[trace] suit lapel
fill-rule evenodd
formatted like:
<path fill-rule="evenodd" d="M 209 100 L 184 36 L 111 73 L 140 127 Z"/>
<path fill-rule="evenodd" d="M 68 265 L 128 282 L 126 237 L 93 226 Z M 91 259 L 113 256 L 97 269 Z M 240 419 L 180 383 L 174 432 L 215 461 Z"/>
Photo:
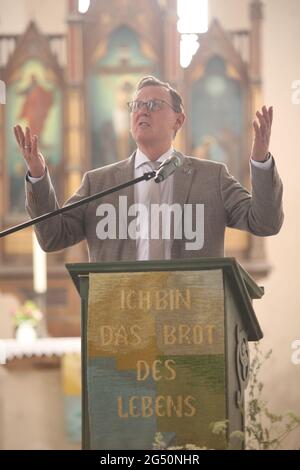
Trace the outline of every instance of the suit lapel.
<path fill-rule="evenodd" d="M 173 204 L 179 204 L 183 212 L 184 204 L 186 203 L 193 179 L 194 169 L 191 161 L 185 157 L 183 165 L 179 169 L 175 171 L 174 175 L 173 198 Z M 176 229 L 172 223 L 171 228 L 171 247 L 174 241 L 174 232 Z M 179 224 L 181 223 L 179 220 Z M 177 226 L 179 229 L 181 228 Z"/>
<path fill-rule="evenodd" d="M 115 177 L 116 181 L 116 185 L 121 184 L 130 180 L 134 178 L 134 164 L 135 152 L 134 152 L 129 159 L 128 159 L 124 161 L 124 165 L 119 165 L 116 169 Z M 127 197 L 128 207 L 134 203 L 134 185 L 132 185 L 122 190 L 122 195 L 126 195 Z"/>
<path fill-rule="evenodd" d="M 123 165 L 119 165 L 116 169 L 115 176 L 115 181 L 116 185 L 121 184 L 130 180 L 134 178 L 134 169 L 135 151 L 129 159 L 125 160 Z M 136 260 L 136 241 L 128 237 L 126 240 L 123 240 L 124 246 L 124 256 L 121 258 L 124 260 Z M 122 190 L 122 192 L 117 192 L 115 193 L 118 198 L 120 194 L 126 197 L 127 201 L 127 211 L 130 206 L 134 203 L 134 184 Z M 124 214 L 121 214 L 123 219 L 127 226 L 129 222 L 128 213 Z M 124 218 L 126 218 L 126 223 L 124 219 Z"/>

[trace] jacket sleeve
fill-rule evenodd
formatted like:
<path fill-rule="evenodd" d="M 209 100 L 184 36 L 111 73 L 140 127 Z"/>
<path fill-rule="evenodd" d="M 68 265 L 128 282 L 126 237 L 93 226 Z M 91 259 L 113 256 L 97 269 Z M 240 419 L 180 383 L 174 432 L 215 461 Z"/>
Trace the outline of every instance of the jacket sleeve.
<path fill-rule="evenodd" d="M 85 238 L 85 218 L 86 204 L 62 214 L 58 215 L 35 225 L 35 230 L 40 246 L 44 251 L 49 252 L 59 250 L 73 245 L 81 241 Z M 56 196 L 48 170 L 46 170 L 45 176 L 39 181 L 33 184 L 26 178 L 25 185 L 26 199 L 25 203 L 26 209 L 31 218 L 53 211 L 59 208 Z M 86 173 L 83 178 L 81 185 L 74 195 L 66 201 L 65 206 L 88 196 L 90 191 L 88 174 Z"/>
<path fill-rule="evenodd" d="M 272 156 L 273 161 L 270 169 L 262 169 L 251 165 L 251 172 L 252 194 L 239 184 L 228 171 L 225 165 L 222 165 L 220 171 L 220 188 L 226 214 L 226 218 L 227 226 L 230 227 L 248 231 L 255 235 L 262 236 L 267 236 L 274 235 L 278 233 L 282 225 L 284 217 L 282 203 L 283 187 Z"/>

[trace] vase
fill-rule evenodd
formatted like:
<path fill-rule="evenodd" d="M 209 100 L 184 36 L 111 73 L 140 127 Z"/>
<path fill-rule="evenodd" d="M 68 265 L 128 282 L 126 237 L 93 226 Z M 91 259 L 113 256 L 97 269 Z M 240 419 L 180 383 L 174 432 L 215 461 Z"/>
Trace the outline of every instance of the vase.
<path fill-rule="evenodd" d="M 18 327 L 16 331 L 16 338 L 18 341 L 25 342 L 29 342 L 34 341 L 37 337 L 37 333 L 35 327 L 30 323 L 32 322 L 22 322 Z"/>

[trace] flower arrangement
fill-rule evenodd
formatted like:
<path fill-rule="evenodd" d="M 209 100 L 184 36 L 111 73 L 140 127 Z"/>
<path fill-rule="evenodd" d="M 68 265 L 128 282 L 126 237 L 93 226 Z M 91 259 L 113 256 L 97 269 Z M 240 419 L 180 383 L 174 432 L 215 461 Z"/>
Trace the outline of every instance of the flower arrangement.
<path fill-rule="evenodd" d="M 13 312 L 13 321 L 15 326 L 18 327 L 22 324 L 25 323 L 29 323 L 31 326 L 36 327 L 42 319 L 43 315 L 36 304 L 32 301 L 28 300 L 17 309 Z"/>

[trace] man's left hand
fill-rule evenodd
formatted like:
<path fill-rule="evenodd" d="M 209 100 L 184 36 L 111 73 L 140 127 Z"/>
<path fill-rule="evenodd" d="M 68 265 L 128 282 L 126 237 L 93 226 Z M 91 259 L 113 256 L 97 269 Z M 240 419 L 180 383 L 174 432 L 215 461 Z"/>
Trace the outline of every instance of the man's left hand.
<path fill-rule="evenodd" d="M 251 155 L 252 159 L 259 162 L 265 160 L 269 151 L 269 146 L 271 133 L 271 129 L 273 117 L 273 107 L 268 108 L 263 105 L 261 114 L 258 110 L 256 114 L 258 121 L 257 123 L 256 119 L 253 123 L 254 133 L 255 133 L 254 138 Z"/>

